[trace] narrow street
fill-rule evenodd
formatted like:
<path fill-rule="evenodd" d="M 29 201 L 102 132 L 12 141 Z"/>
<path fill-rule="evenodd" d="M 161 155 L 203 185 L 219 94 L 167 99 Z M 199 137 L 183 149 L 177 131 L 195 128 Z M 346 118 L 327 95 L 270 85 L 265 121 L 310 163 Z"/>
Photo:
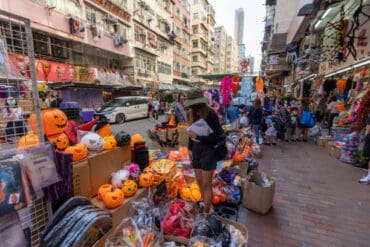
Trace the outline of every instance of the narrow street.
<path fill-rule="evenodd" d="M 351 246 L 362 247 L 369 246 L 370 240 L 369 230 L 370 226 L 370 186 L 360 185 L 357 180 L 365 174 L 365 170 L 356 168 L 330 157 L 325 149 L 316 145 L 298 142 L 286 144 L 274 147 L 262 146 L 263 156 L 259 161 L 259 169 L 274 177 L 276 181 L 276 192 L 273 207 L 267 215 L 260 215 L 248 210 L 246 219 L 239 218 L 238 221 L 246 225 L 249 232 L 249 241 L 248 246 L 252 247 L 287 246 L 301 247 L 330 246 Z M 111 126 L 114 133 L 123 130 L 131 134 L 140 133 L 147 139 L 146 130 L 153 128 L 154 123 L 146 119 L 136 120 L 119 125 L 115 124 Z M 151 140 L 147 142 L 151 147 Z"/>
<path fill-rule="evenodd" d="M 253 247 L 261 246 L 265 247 L 278 246 L 370 246 L 370 237 L 369 233 L 370 225 L 370 186 L 359 185 L 358 179 L 365 174 L 365 170 L 358 169 L 330 157 L 324 148 L 311 144 L 301 143 L 285 144 L 280 146 L 263 148 L 263 157 L 260 161 L 259 169 L 266 172 L 274 177 L 276 181 L 276 192 L 273 207 L 267 215 L 262 216 L 249 211 L 246 221 L 250 237 L 248 246 Z"/>

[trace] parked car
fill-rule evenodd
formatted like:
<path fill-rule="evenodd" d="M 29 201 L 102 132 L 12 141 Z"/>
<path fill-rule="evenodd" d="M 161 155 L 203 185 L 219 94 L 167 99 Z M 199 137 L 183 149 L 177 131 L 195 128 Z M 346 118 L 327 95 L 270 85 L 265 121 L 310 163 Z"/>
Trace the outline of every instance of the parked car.
<path fill-rule="evenodd" d="M 148 117 L 148 103 L 151 98 L 143 96 L 125 96 L 116 98 L 109 102 L 105 104 L 96 111 L 95 116 L 103 116 L 107 118 L 111 123 L 117 123 L 121 124 L 128 120 L 130 120 Z"/>

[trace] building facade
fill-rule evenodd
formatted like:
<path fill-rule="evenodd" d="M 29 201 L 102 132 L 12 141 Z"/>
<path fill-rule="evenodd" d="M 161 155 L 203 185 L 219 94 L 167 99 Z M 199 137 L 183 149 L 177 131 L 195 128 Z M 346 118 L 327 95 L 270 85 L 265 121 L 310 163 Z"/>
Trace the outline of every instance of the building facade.
<path fill-rule="evenodd" d="M 226 30 L 223 26 L 219 26 L 215 28 L 215 63 L 213 73 L 216 74 L 221 74 L 226 72 L 226 50 L 228 38 Z"/>
<path fill-rule="evenodd" d="M 174 0 L 173 19 L 174 23 L 175 39 L 175 43 L 173 53 L 173 79 L 175 84 L 182 84 L 190 82 L 190 36 L 191 32 L 190 17 L 190 4 L 188 0 Z"/>
<path fill-rule="evenodd" d="M 238 56 L 238 48 L 237 41 L 233 39 L 232 35 L 227 37 L 226 54 L 226 62 L 225 66 L 227 74 L 228 73 L 233 73 L 238 72 L 238 67 L 239 63 Z"/>
<path fill-rule="evenodd" d="M 151 87 L 158 88 L 162 84 L 172 84 L 173 76 L 173 48 L 175 41 L 175 34 L 173 29 L 172 14 L 173 8 L 171 0 L 159 0 L 161 1 L 150 0 L 146 1 L 134 1 L 133 34 L 134 32 L 133 43 L 134 65 L 135 76 L 136 82 L 144 87 Z"/>

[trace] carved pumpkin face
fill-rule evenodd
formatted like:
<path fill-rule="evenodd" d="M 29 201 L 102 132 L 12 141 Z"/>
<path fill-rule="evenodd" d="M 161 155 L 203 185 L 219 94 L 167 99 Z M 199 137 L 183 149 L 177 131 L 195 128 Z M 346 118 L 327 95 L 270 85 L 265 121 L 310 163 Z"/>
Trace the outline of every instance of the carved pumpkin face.
<path fill-rule="evenodd" d="M 56 147 L 58 150 L 62 150 L 66 149 L 69 145 L 69 141 L 68 136 L 64 133 L 63 133 L 47 137 L 49 141 L 55 143 Z"/>
<path fill-rule="evenodd" d="M 130 145 L 131 138 L 130 134 L 127 133 L 123 131 L 122 131 L 118 133 L 117 133 L 115 137 L 117 142 L 118 146 L 125 146 Z"/>
<path fill-rule="evenodd" d="M 99 200 L 103 200 L 104 197 L 106 193 L 111 191 L 113 188 L 114 187 L 110 184 L 104 184 L 99 187 L 97 196 Z"/>
<path fill-rule="evenodd" d="M 88 152 L 86 145 L 82 144 L 78 144 L 71 146 L 67 147 L 64 151 L 64 153 L 69 153 L 73 155 L 73 161 L 76 161 L 84 159 L 87 156 Z"/>
<path fill-rule="evenodd" d="M 103 200 L 105 207 L 109 209 L 113 209 L 119 206 L 123 203 L 124 197 L 123 191 L 121 189 L 115 188 L 116 189 L 112 189 L 104 194 Z"/>
<path fill-rule="evenodd" d="M 85 144 L 89 150 L 94 151 L 99 151 L 103 149 L 104 145 L 104 141 L 102 137 L 97 134 L 93 132 L 88 132 L 81 138 L 80 142 L 81 144 Z"/>
<path fill-rule="evenodd" d="M 220 199 L 218 195 L 214 194 L 213 193 L 212 200 L 212 204 L 217 205 L 220 203 Z"/>
<path fill-rule="evenodd" d="M 153 174 L 150 172 L 147 172 L 140 174 L 139 179 L 139 184 L 140 186 L 145 188 L 150 187 L 153 185 Z"/>
<path fill-rule="evenodd" d="M 23 136 L 19 139 L 18 148 L 19 149 L 24 148 L 30 146 L 39 144 L 39 140 L 38 135 L 34 134 L 31 130 L 27 135 Z"/>
<path fill-rule="evenodd" d="M 107 136 L 109 136 L 113 133 L 111 133 L 111 128 L 109 123 L 106 124 L 102 127 L 97 130 L 97 133 L 103 138 Z"/>
<path fill-rule="evenodd" d="M 117 142 L 114 136 L 108 136 L 104 137 L 104 150 L 110 150 L 116 147 L 117 146 Z"/>
<path fill-rule="evenodd" d="M 44 134 L 47 136 L 63 133 L 67 127 L 68 120 L 67 117 L 64 112 L 58 109 L 54 108 L 55 109 L 48 109 L 42 110 L 41 115 L 42 113 L 42 124 Z M 29 124 L 34 133 L 37 133 L 37 126 L 36 115 L 32 114 L 29 119 Z"/>
<path fill-rule="evenodd" d="M 137 189 L 137 185 L 136 182 L 133 180 L 129 180 L 125 181 L 122 185 L 122 190 L 124 194 L 125 197 L 130 197 L 136 193 L 138 188 Z"/>

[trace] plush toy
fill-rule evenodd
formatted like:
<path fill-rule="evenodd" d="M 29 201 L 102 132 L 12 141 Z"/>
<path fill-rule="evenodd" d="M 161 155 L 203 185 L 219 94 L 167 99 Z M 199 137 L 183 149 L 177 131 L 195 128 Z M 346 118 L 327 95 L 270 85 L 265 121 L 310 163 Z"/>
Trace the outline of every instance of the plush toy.
<path fill-rule="evenodd" d="M 123 181 L 125 181 L 129 179 L 129 175 L 130 175 L 129 171 L 125 169 L 122 169 L 116 172 L 112 173 L 112 177 L 111 182 L 113 186 L 113 187 L 117 188 L 117 187 L 121 188 Z"/>
<path fill-rule="evenodd" d="M 97 134 L 93 132 L 88 132 L 78 130 L 79 139 L 79 143 L 85 144 L 89 150 L 94 151 L 92 152 L 101 151 L 103 148 L 105 143 L 104 142 L 103 138 Z"/>
<path fill-rule="evenodd" d="M 140 168 L 138 164 L 133 163 L 129 165 L 128 168 L 130 175 L 130 179 L 134 180 L 135 182 L 139 183 Z"/>

